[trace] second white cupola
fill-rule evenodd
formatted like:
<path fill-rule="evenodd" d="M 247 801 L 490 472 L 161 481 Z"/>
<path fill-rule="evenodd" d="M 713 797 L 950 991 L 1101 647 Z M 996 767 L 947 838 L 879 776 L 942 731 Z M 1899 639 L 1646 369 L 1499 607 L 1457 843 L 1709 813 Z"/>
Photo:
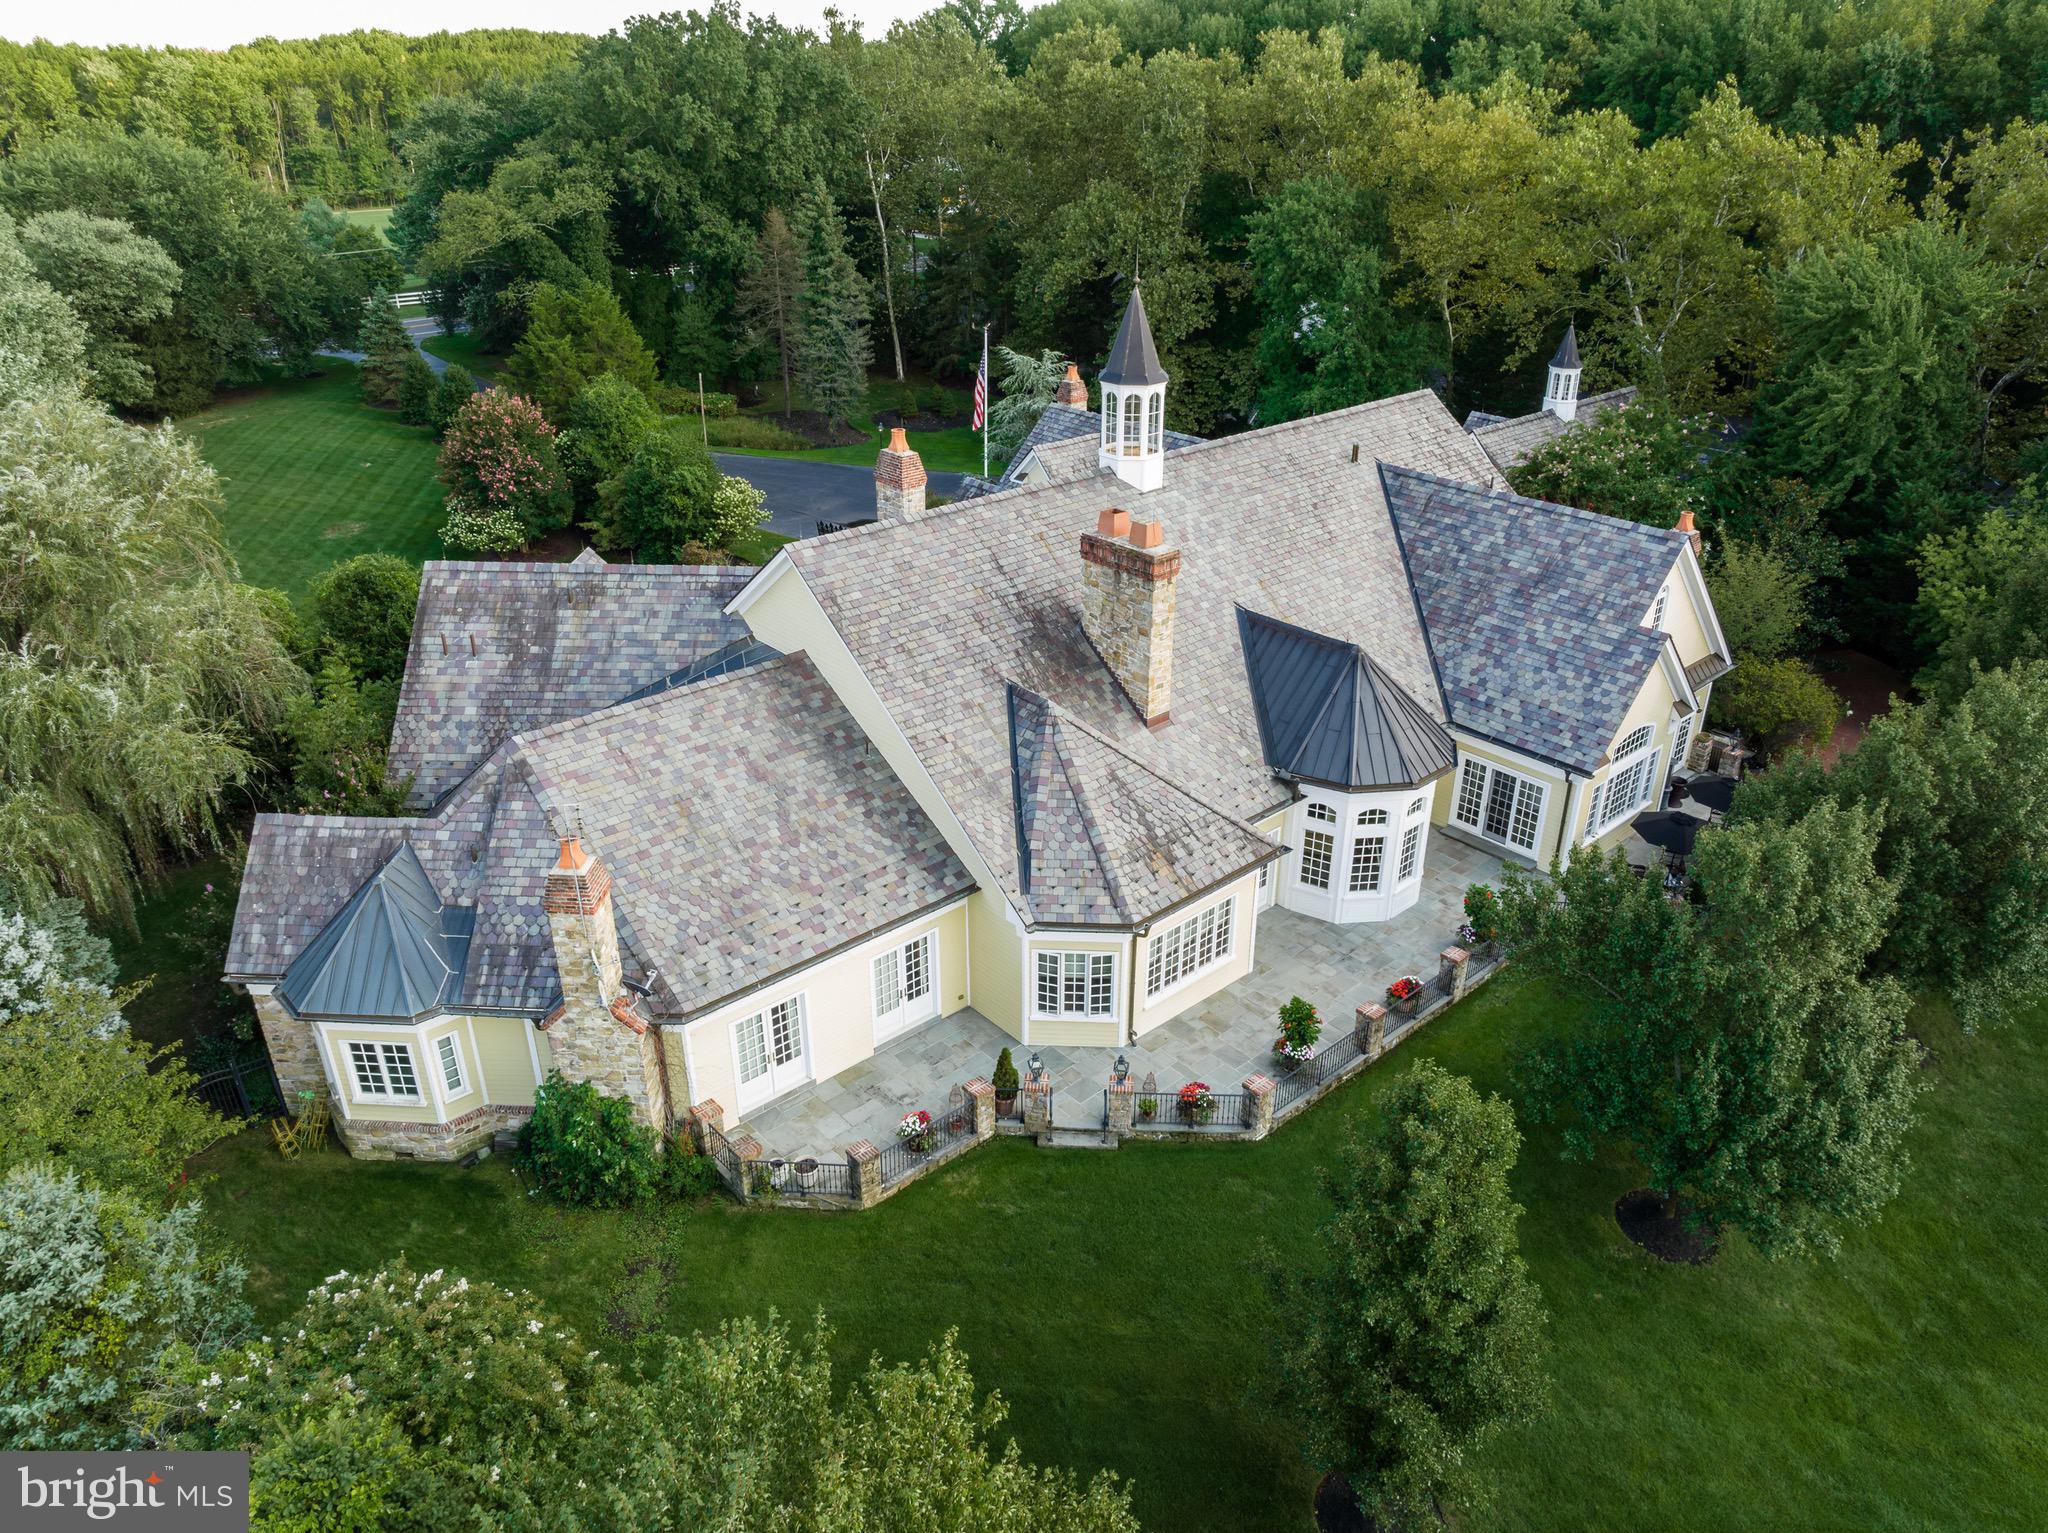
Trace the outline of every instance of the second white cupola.
<path fill-rule="evenodd" d="M 1156 490 L 1163 481 L 1164 437 L 1164 402 L 1168 378 L 1159 359 L 1137 283 L 1133 282 L 1127 306 L 1099 379 L 1101 428 L 1097 461 L 1139 492 Z"/>
<path fill-rule="evenodd" d="M 1575 323 L 1568 322 L 1568 328 L 1548 367 L 1548 379 L 1542 409 L 1564 422 L 1573 422 L 1578 406 L 1582 366 L 1576 338 Z"/>

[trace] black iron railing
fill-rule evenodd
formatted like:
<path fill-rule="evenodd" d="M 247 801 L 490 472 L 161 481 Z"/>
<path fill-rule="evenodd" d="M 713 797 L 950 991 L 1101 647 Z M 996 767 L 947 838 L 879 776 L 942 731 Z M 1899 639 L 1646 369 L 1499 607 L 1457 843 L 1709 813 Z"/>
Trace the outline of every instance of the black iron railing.
<path fill-rule="evenodd" d="M 287 1109 L 268 1054 L 233 1061 L 197 1077 L 190 1086 L 194 1096 L 220 1114 L 232 1118 L 274 1117 L 285 1114 Z"/>
<path fill-rule="evenodd" d="M 855 1192 L 852 1166 L 847 1161 L 823 1161 L 810 1156 L 791 1159 L 771 1158 L 747 1161 L 746 1168 L 750 1190 L 757 1194 L 773 1193 L 785 1198 L 824 1198 L 853 1199 Z"/>
<path fill-rule="evenodd" d="M 912 1173 L 964 1140 L 972 1140 L 975 1132 L 971 1103 L 933 1114 L 929 1131 L 915 1143 L 899 1138 L 881 1150 L 879 1170 L 882 1183 L 887 1185 Z"/>

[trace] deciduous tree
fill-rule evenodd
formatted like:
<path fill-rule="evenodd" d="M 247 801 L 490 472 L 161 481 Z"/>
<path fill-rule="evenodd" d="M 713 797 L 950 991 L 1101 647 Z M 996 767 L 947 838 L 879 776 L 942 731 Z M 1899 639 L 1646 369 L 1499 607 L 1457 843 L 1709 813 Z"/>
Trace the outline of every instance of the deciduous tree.
<path fill-rule="evenodd" d="M 92 390 L 99 398 L 118 405 L 144 405 L 154 397 L 154 377 L 136 338 L 145 327 L 169 314 L 182 279 L 178 267 L 156 241 L 139 235 L 125 222 L 67 209 L 36 214 L 21 225 L 20 244 L 39 275 L 63 295 L 88 331 Z"/>
<path fill-rule="evenodd" d="M 1471 1453 L 1501 1429 L 1538 1413 L 1545 1387 L 1540 1364 L 1545 1319 L 1539 1294 L 1520 1256 L 1508 1179 L 1521 1143 L 1510 1108 L 1498 1096 L 1482 1099 L 1468 1081 L 1426 1061 L 1394 1083 L 1322 1177 L 1329 1208 L 1308 1256 L 1275 1272 L 1281 1336 L 1276 1345 L 1281 1395 L 1312 1464 L 1340 1469 L 1382 1526 L 1418 1526 L 1441 1517 L 1444 1502 L 1472 1490 Z"/>

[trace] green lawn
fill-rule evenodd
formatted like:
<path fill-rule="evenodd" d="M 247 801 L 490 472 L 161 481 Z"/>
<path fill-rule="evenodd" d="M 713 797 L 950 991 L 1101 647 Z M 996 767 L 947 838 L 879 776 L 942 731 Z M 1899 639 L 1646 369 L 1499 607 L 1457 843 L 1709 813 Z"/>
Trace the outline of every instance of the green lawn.
<path fill-rule="evenodd" d="M 506 359 L 501 353 L 484 353 L 476 336 L 469 332 L 455 332 L 430 337 L 421 343 L 422 349 L 449 362 L 463 366 L 479 379 L 492 380 Z"/>
<path fill-rule="evenodd" d="M 524 1198 L 502 1158 L 471 1169 L 350 1162 L 337 1152 L 294 1165 L 248 1134 L 204 1156 L 217 1223 L 250 1256 L 253 1293 L 265 1320 L 276 1320 L 315 1281 L 405 1252 L 413 1263 L 530 1287 L 594 1339 L 614 1308 L 650 1305 L 670 1330 L 703 1327 L 737 1311 L 830 1312 L 846 1359 L 909 1355 L 955 1325 L 984 1385 L 1002 1389 L 1027 1457 L 1132 1475 L 1144 1521 L 1157 1528 L 1303 1528 L 1313 1475 L 1261 1399 L 1271 1315 L 1250 1257 L 1261 1244 L 1300 1253 L 1319 1211 L 1313 1175 L 1391 1077 L 1422 1053 L 1504 1091 L 1510 1047 L 1571 1018 L 1547 992 L 1510 974 L 1429 1030 L 1417 1044 L 1260 1145 L 1130 1145 L 1117 1152 L 1047 1152 L 1013 1139 L 985 1148 L 864 1215 L 706 1208 L 629 1216 L 563 1212 Z M 1615 1230 L 1610 1205 L 1641 1178 L 1627 1163 L 1562 1164 L 1554 1132 L 1532 1130 L 1515 1177 L 1528 1256 L 1553 1313 L 1553 1404 L 1546 1418 L 1495 1445 L 1482 1463 L 1498 1500 L 1465 1529 L 1979 1529 L 2038 1526 L 2048 1384 L 2039 1356 L 2048 1328 L 2048 1230 L 2038 1184 L 2048 1169 L 2048 1007 L 2009 1032 L 1964 1038 L 1938 1006 L 1914 1019 L 1936 1055 L 1905 1194 L 1833 1262 L 1765 1264 L 1738 1242 L 1708 1268 L 1669 1268 L 1640 1253 Z M 659 1246 L 681 1262 L 664 1287 L 641 1258 Z"/>
<path fill-rule="evenodd" d="M 367 551 L 387 551 L 417 561 L 441 556 L 442 489 L 435 477 L 437 445 L 429 432 L 362 404 L 355 365 L 327 358 L 322 375 L 231 394 L 205 412 L 180 422 L 224 480 L 226 533 L 246 581 L 302 595 L 312 577 L 339 560 Z"/>

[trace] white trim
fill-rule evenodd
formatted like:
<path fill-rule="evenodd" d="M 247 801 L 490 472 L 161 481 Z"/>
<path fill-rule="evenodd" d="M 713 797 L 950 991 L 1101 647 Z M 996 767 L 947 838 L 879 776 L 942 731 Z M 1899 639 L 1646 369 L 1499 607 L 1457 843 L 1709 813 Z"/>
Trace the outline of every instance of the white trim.
<path fill-rule="evenodd" d="M 342 1086 L 338 1060 L 329 1057 L 329 1046 L 334 1040 L 315 1023 L 315 1035 L 325 1075 L 329 1083 L 331 1098 L 341 1106 L 344 1122 L 352 1119 L 348 1096 Z"/>
<path fill-rule="evenodd" d="M 444 1093 L 447 1089 L 445 1077 L 449 1061 L 440 1058 L 440 1048 L 443 1043 L 448 1044 L 452 1051 L 454 1068 L 460 1086 L 453 1094 L 458 1097 L 473 1094 L 478 1090 L 476 1084 L 469 1079 L 470 1071 L 465 1065 L 460 1040 L 453 1030 L 438 1036 L 434 1041 L 435 1063 L 440 1069 Z"/>
<path fill-rule="evenodd" d="M 1027 995 L 1030 1005 L 1027 1016 L 1046 1022 L 1079 1022 L 1095 1024 L 1116 1024 L 1118 1020 L 1118 962 L 1129 963 L 1129 938 L 1125 937 L 1114 947 L 1040 947 L 1029 949 L 1026 967 Z M 1107 1011 L 1044 1011 L 1038 1004 L 1037 977 L 1040 958 L 1053 957 L 1060 959 L 1058 980 L 1063 1004 L 1066 981 L 1065 958 L 1078 955 L 1091 961 L 1082 979 L 1085 1005 L 1091 1003 L 1094 989 L 1093 958 L 1107 958 L 1111 965 L 1109 984 L 1110 1005 Z"/>
<path fill-rule="evenodd" d="M 1459 760 L 1446 805 L 1446 823 L 1493 845 L 1508 848 L 1512 854 L 1524 856 L 1541 865 L 1544 823 L 1554 782 L 1504 766 L 1475 753 Z M 1504 775 L 1514 783 L 1507 802 L 1507 831 L 1512 833 L 1521 799 L 1521 787 L 1524 783 L 1537 789 L 1531 841 L 1526 845 L 1513 839 L 1511 834 L 1496 835 L 1486 829 L 1486 816 L 1494 791 L 1493 778 Z M 1468 768 L 1484 768 L 1476 820 L 1466 820 L 1461 814 L 1462 785 Z"/>
<path fill-rule="evenodd" d="M 1703 570 L 1689 538 L 1681 539 L 1676 566 L 1694 603 L 1696 614 L 1708 639 L 1711 651 L 1729 659 L 1733 658 L 1706 585 Z"/>
<path fill-rule="evenodd" d="M 438 1117 L 445 1122 L 447 1115 L 447 1103 L 440 1077 L 439 1062 L 434 1050 L 429 1049 L 425 1051 L 430 1057 L 428 1063 L 429 1086 L 432 1092 L 433 1101 Z M 449 1037 L 453 1034 L 443 1034 L 438 1036 Z"/>
<path fill-rule="evenodd" d="M 1559 781 L 1567 771 L 1575 770 L 1471 733 L 1452 728 L 1451 733 L 1461 752 L 1458 761 L 1448 775 L 1455 785 L 1458 766 L 1462 765 L 1464 749 L 1468 740 L 1470 753 L 1481 757 L 1496 756 L 1508 763 L 1512 768 L 1525 774 L 1539 774 L 1549 781 Z"/>
<path fill-rule="evenodd" d="M 936 927 L 926 929 L 871 955 L 867 960 L 867 973 L 871 1050 L 879 1050 L 885 1044 L 907 1036 L 921 1027 L 945 1015 L 941 978 L 942 970 Z M 927 992 L 930 1008 L 926 1014 L 900 1023 L 884 1035 L 874 987 L 874 967 L 885 957 L 898 959 L 897 971 L 899 980 L 907 973 L 907 961 L 899 957 L 918 944 L 927 945 Z"/>
<path fill-rule="evenodd" d="M 749 608 L 787 573 L 794 571 L 795 567 L 783 548 L 779 547 L 770 561 L 735 594 L 722 609 L 725 615 L 743 617 Z"/>
<path fill-rule="evenodd" d="M 807 990 L 800 990 L 762 1003 L 729 1019 L 726 1029 L 732 1064 L 736 1113 L 742 1116 L 817 1080 Z M 750 1102 L 744 1101 L 746 1087 L 739 1050 L 738 1026 L 760 1018 L 767 1078 L 771 1085 L 767 1094 Z M 795 1007 L 798 1048 L 792 1062 L 802 1064 L 801 1078 L 779 1087 L 774 1084 L 777 1067 L 774 1060 L 773 1013 L 786 1004 Z"/>
<path fill-rule="evenodd" d="M 1145 939 L 1143 974 L 1134 988 L 1142 990 L 1144 1007 L 1149 1010 L 1236 957 L 1240 919 L 1236 897 L 1240 885 L 1232 884 L 1222 896 L 1198 907 L 1168 925 L 1155 923 Z M 1208 962 L 1183 970 L 1179 977 L 1155 992 L 1149 988 L 1152 958 L 1169 932 L 1194 923 L 1198 943 L 1200 935 L 1199 923 L 1208 912 L 1220 908 L 1230 909 L 1228 943 L 1216 951 Z M 1138 965 L 1133 962 L 1134 977 Z"/>

